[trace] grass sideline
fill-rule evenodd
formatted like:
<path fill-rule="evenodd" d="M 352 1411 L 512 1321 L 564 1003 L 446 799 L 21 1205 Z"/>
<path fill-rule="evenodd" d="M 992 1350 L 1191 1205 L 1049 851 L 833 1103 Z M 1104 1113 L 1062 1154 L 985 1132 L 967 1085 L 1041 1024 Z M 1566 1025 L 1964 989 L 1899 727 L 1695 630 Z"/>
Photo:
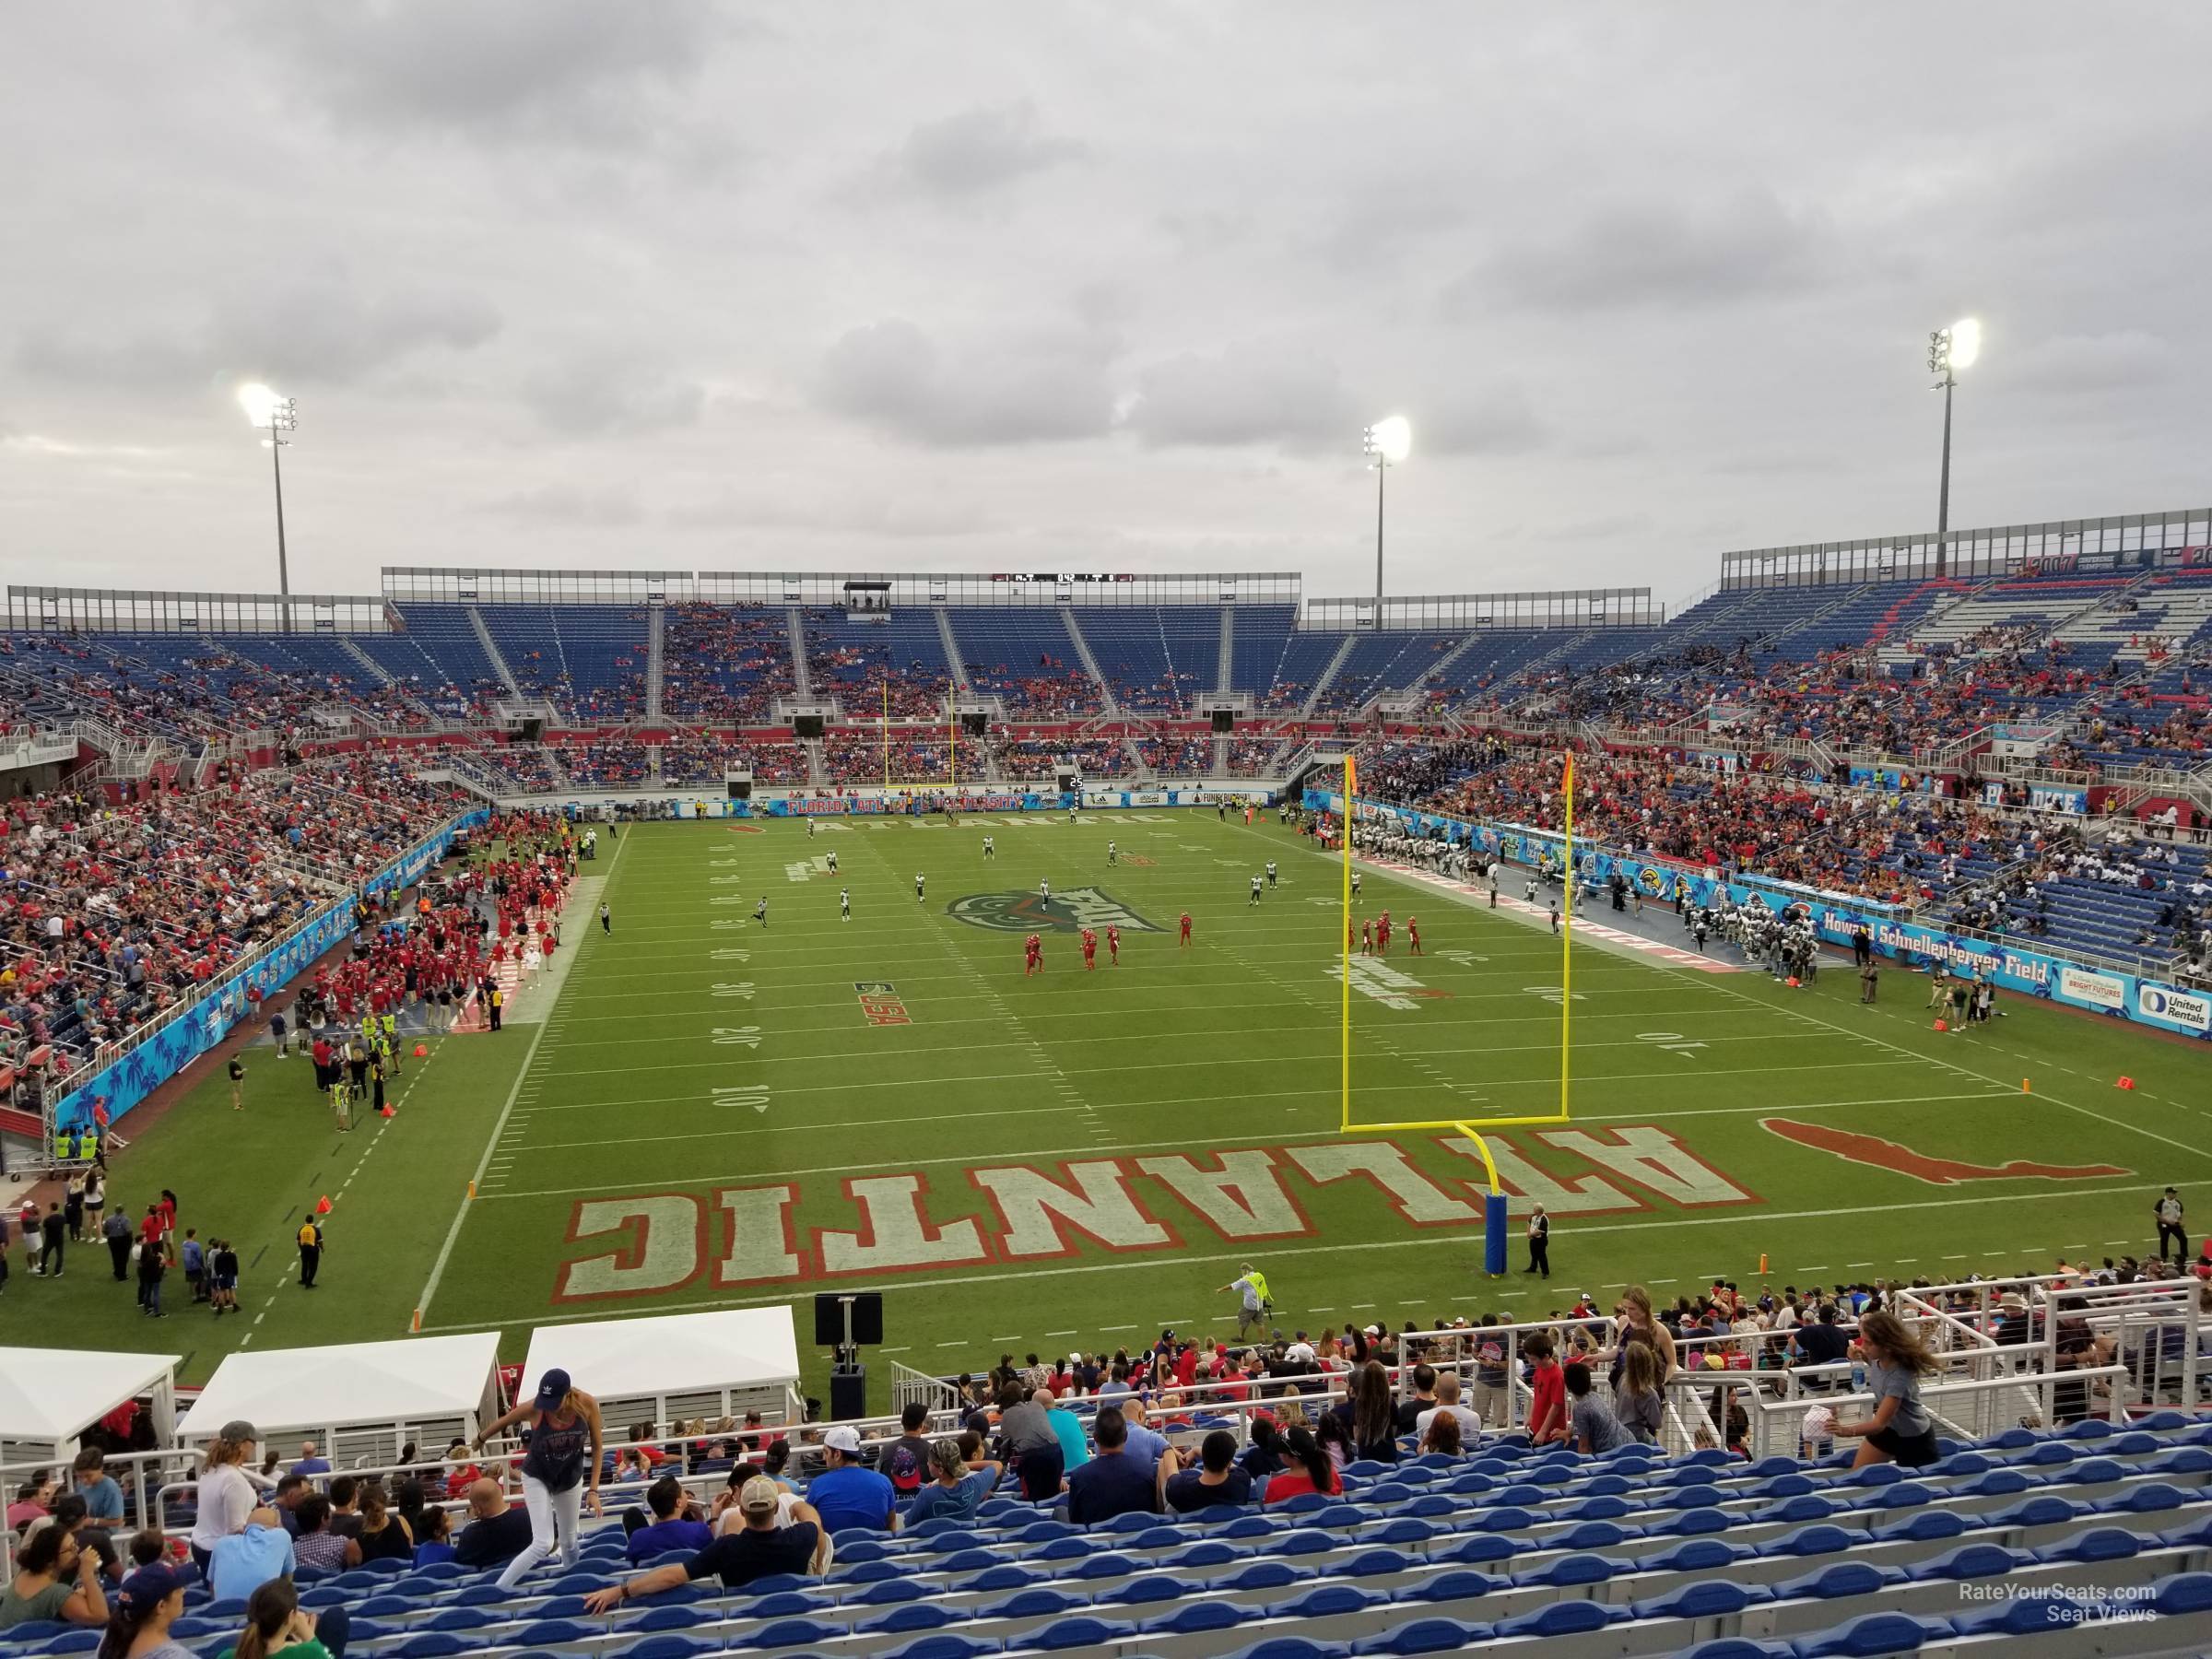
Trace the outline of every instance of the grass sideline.
<path fill-rule="evenodd" d="M 601 853 L 615 933 L 576 914 L 571 973 L 544 1024 L 437 1041 L 399 1083 L 397 1117 L 338 1136 L 316 1107 L 307 1062 L 254 1050 L 243 1117 L 211 1077 L 118 1158 L 111 1190 L 136 1212 L 159 1186 L 179 1191 L 184 1221 L 240 1243 L 241 1315 L 213 1320 L 171 1276 L 166 1322 L 144 1321 L 98 1245 L 73 1248 L 63 1283 L 32 1279 L 19 1242 L 5 1305 L 13 1342 L 178 1352 L 194 1382 L 234 1348 L 405 1335 L 419 1306 L 425 1332 L 497 1328 L 511 1358 L 546 1321 L 793 1301 L 841 1283 L 887 1290 L 887 1358 L 930 1370 L 1018 1352 L 1138 1340 L 1164 1325 L 1229 1332 L 1235 1309 L 1218 1290 L 1247 1259 L 1266 1268 L 1285 1329 L 1465 1309 L 1535 1316 L 1631 1279 L 1681 1290 L 1717 1276 L 1781 1285 L 1900 1271 L 1937 1277 L 2151 1248 L 2155 1191 L 2203 1183 L 2212 1052 L 2013 997 L 1994 1025 L 1957 1037 L 1931 1031 L 1924 979 L 1890 971 L 1874 1009 L 1842 970 L 1796 992 L 1748 972 L 1713 976 L 1591 943 L 1576 947 L 1572 1124 L 1491 1135 L 1506 1180 L 1548 1183 L 1553 1276 L 1482 1278 L 1477 1165 L 1440 1133 L 1338 1135 L 1335 868 L 1288 830 L 1160 809 L 1064 819 L 869 820 L 641 825 Z M 1420 915 L 1425 954 L 1355 972 L 1355 1110 L 1363 1119 L 1514 1116 L 1557 1104 L 1559 948 L 1541 925 L 1367 868 L 1362 911 Z M 1025 980 L 1019 943 L 1039 881 L 1130 915 L 1120 966 L 1086 973 L 1072 933 L 1047 933 L 1045 973 Z M 298 1215 L 324 1193 L 335 1203 L 319 1288 L 292 1283 Z M 2018 1161 L 2111 1172 L 2074 1177 L 1946 1170 L 1945 1161 L 1988 1170 Z M 1274 858 L 1282 884 L 1251 905 L 1248 878 Z M 1809 1127 L 1825 1147 L 1777 1133 L 1770 1119 Z M 1195 939 L 1179 949 L 1174 918 L 1188 910 Z M 1839 1156 L 1829 1131 L 1867 1137 Z"/>

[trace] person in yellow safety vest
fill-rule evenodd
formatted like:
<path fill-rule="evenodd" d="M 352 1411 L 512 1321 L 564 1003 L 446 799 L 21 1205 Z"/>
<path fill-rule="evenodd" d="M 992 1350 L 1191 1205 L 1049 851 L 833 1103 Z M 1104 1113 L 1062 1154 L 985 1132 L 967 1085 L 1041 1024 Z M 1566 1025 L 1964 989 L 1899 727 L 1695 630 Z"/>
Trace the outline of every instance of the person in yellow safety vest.
<path fill-rule="evenodd" d="M 1271 1301 L 1264 1275 L 1249 1264 L 1243 1264 L 1241 1277 L 1223 1288 L 1223 1291 L 1240 1292 L 1239 1339 L 1243 1340 L 1248 1327 L 1264 1330 Z"/>
<path fill-rule="evenodd" d="M 396 1037 L 396 1015 L 392 1012 L 387 1012 L 380 1018 L 381 1031 L 380 1043 L 390 1074 L 396 1077 L 399 1071 L 400 1045 Z"/>
<path fill-rule="evenodd" d="M 76 1143 L 74 1134 L 70 1128 L 57 1125 L 54 1135 L 53 1148 L 56 1162 L 72 1162 Z"/>
<path fill-rule="evenodd" d="M 94 1129 L 88 1126 L 80 1126 L 77 1140 L 77 1156 L 80 1160 L 89 1163 L 98 1159 L 100 1144 L 99 1138 Z"/>

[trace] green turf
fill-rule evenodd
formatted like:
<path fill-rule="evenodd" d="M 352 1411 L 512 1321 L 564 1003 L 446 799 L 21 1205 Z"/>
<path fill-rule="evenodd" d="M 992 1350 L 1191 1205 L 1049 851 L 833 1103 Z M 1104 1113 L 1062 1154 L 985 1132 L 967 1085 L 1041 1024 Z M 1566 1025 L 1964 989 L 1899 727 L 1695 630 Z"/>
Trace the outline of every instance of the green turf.
<path fill-rule="evenodd" d="M 1549 1283 L 1523 1277 L 1516 1199 L 1512 1277 L 1485 1281 L 1478 1224 L 1412 1225 L 1371 1178 L 1315 1179 L 1296 1157 L 1339 1159 L 1335 867 L 1270 819 L 1252 829 L 1201 812 L 1087 816 L 1084 821 L 846 822 L 808 840 L 803 825 L 671 824 L 630 829 L 585 872 L 606 877 L 617 931 L 571 924 L 574 964 L 548 1023 L 443 1040 L 405 1081 L 399 1117 L 343 1138 L 321 1126 L 305 1063 L 259 1056 L 242 1119 L 210 1081 L 121 1156 L 113 1189 L 128 1201 L 173 1185 L 190 1220 L 243 1241 L 245 1316 L 214 1322 L 200 1309 L 150 1329 L 91 1250 L 58 1288 L 17 1273 L 6 1303 L 54 1311 L 19 1339 L 186 1352 L 195 1378 L 234 1347 L 404 1335 L 419 1306 L 426 1332 L 498 1327 L 514 1354 L 542 1321 L 795 1300 L 839 1283 L 887 1289 L 888 1358 L 927 1368 L 995 1354 L 1125 1342 L 1162 1324 L 1228 1330 L 1234 1307 L 1218 1289 L 1248 1259 L 1268 1271 L 1286 1326 L 1494 1309 L 1531 1316 L 1631 1279 L 1679 1289 L 1716 1275 L 1780 1284 L 1900 1272 L 1937 1277 L 2149 1248 L 2152 1192 L 2202 1183 L 2212 1053 L 2013 998 L 2003 1021 L 1958 1038 L 1930 1030 L 1924 980 L 1892 971 L 1875 1009 L 1841 968 L 1797 992 L 1749 973 L 1711 977 L 1587 944 L 1576 947 L 1573 1124 L 1500 1131 L 1492 1142 L 1558 1185 Z M 1542 928 L 1368 871 L 1363 910 L 1420 914 L 1427 956 L 1390 962 L 1418 983 L 1400 1008 L 1354 995 L 1357 1112 L 1364 1121 L 1527 1115 L 1557 1105 L 1559 947 Z M 1048 935 L 1046 972 L 1023 978 L 1019 936 L 956 919 L 959 900 L 1035 891 L 1097 888 L 1160 931 L 1125 930 L 1121 966 L 1086 974 L 1071 934 Z M 2120 1173 L 2078 1179 L 2000 1175 L 1939 1183 L 1783 1139 L 1760 1120 L 1784 1116 L 1971 1164 L 2115 1165 Z M 886 1195 L 916 1182 L 939 1260 L 830 1275 L 866 1220 L 848 1183 Z M 1182 1159 L 1185 1188 L 1225 1150 L 1280 1179 L 1274 1238 L 1265 1208 L 1208 1221 L 1147 1160 Z M 1037 1182 L 1026 1167 L 1140 1229 L 1119 1251 L 1013 1206 L 1004 1220 L 988 1188 Z M 1441 1131 L 1350 1137 L 1401 1147 L 1435 1204 L 1476 1206 L 1479 1169 Z M 300 1204 L 324 1191 L 339 1197 L 321 1288 L 281 1282 Z M 912 1023 L 871 1025 L 859 987 L 886 984 Z M 762 1199 L 724 1194 L 791 1187 L 789 1246 Z M 1273 856 L 1284 884 L 1251 907 L 1247 877 Z M 1686 1156 L 1713 1173 L 1701 1189 L 1676 1185 Z M 1195 947 L 1177 949 L 1174 918 L 1195 916 Z M 1632 1153 L 1678 1143 L 1655 1171 Z M 835 847 L 843 869 L 832 879 L 813 863 Z M 641 1198 L 653 1227 L 614 1203 Z"/>

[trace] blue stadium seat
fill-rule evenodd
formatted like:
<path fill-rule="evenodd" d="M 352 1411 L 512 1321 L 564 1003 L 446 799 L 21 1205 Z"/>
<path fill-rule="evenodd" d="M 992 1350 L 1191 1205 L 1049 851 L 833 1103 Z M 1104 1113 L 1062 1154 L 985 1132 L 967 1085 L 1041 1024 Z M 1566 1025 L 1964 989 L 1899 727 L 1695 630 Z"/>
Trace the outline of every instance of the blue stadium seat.
<path fill-rule="evenodd" d="M 977 1619 L 1055 1617 L 1089 1605 L 1082 1597 L 1048 1587 L 1031 1587 L 1019 1590 L 996 1601 L 976 1605 L 970 1611 Z"/>
<path fill-rule="evenodd" d="M 1747 1587 L 1727 1579 L 1708 1579 L 1684 1585 L 1664 1595 L 1638 1600 L 1628 1605 L 1635 1618 L 1707 1618 L 1736 1615 L 1769 1593 L 1762 1587 Z"/>
<path fill-rule="evenodd" d="M 675 1635 L 663 1634 L 649 1637 L 622 1651 L 618 1659 L 693 1659 L 696 1655 L 718 1652 L 718 1644 Z M 406 1659 L 407 1648 L 413 1645 L 408 1642 L 396 1651 L 402 1659 Z"/>
<path fill-rule="evenodd" d="M 1953 1632 L 1946 1621 L 1891 1612 L 1874 1612 L 1857 1617 L 1834 1629 L 1791 1643 L 1797 1659 L 1877 1659 L 1883 1655 L 1918 1651 L 1925 1642 L 1946 1639 Z"/>
<path fill-rule="evenodd" d="M 2107 1526 L 2090 1528 L 2035 1551 L 2035 1559 L 2041 1562 L 2089 1562 L 2124 1559 L 2140 1553 L 2144 1542 L 2140 1535 L 2122 1528 Z"/>
<path fill-rule="evenodd" d="M 1135 1622 L 1124 1619 L 1108 1620 L 1088 1615 L 1056 1620 L 1021 1639 L 1023 1647 L 1054 1651 L 1103 1645 L 1132 1638 L 1139 1628 Z"/>
<path fill-rule="evenodd" d="M 1551 1637 L 1589 1633 L 1629 1617 L 1627 1609 L 1588 1600 L 1565 1600 L 1552 1602 L 1532 1611 L 1500 1621 L 1491 1627 L 1493 1635 L 1500 1638 L 1524 1636 Z"/>
<path fill-rule="evenodd" d="M 1830 1524 L 1823 1523 L 1801 1527 L 1759 1547 L 1757 1553 L 1762 1557 L 1819 1555 L 1836 1553 L 1852 1548 L 1863 1540 L 1867 1535 Z"/>
<path fill-rule="evenodd" d="M 2171 1574 L 2155 1581 L 2151 1604 L 2161 1616 L 2179 1616 L 2212 1612 L 2212 1572 L 2198 1571 Z"/>
<path fill-rule="evenodd" d="M 1512 1582 L 1517 1585 L 1534 1584 L 1559 1587 L 1604 1583 L 1626 1569 L 1626 1563 L 1595 1554 L 1579 1553 L 1562 1556 L 1540 1567 L 1515 1573 Z"/>
<path fill-rule="evenodd" d="M 879 1659 L 971 1659 L 1003 1651 L 1002 1644 L 988 1640 L 951 1633 L 939 1633 L 920 1637 L 912 1641 L 886 1651 Z"/>
<path fill-rule="evenodd" d="M 1135 1578 L 1095 1597 L 1098 1605 L 1139 1605 L 1177 1601 L 1187 1593 L 1188 1585 L 1185 1581 L 1171 1575 L 1155 1573 Z"/>
<path fill-rule="evenodd" d="M 1453 1569 L 1427 1578 L 1399 1592 L 1395 1599 L 1401 1602 L 1453 1602 L 1476 1599 L 1512 1587 L 1510 1579 L 1468 1569 Z"/>
<path fill-rule="evenodd" d="M 1225 1659 L 1344 1659 L 1351 1651 L 1346 1643 L 1318 1642 L 1297 1637 L 1277 1637 L 1257 1642 L 1227 1655 Z"/>
<path fill-rule="evenodd" d="M 1427 1618 L 1399 1625 L 1380 1635 L 1359 1641 L 1351 1650 L 1358 1654 L 1414 1655 L 1474 1648 L 1490 1637 L 1492 1628 L 1479 1623 L 1467 1623 L 1445 1618 Z"/>
<path fill-rule="evenodd" d="M 1234 1628 L 1262 1616 L 1247 1605 L 1228 1602 L 1191 1601 L 1165 1615 L 1157 1616 L 1143 1622 L 1138 1629 L 1144 1633 L 1194 1635 Z"/>
<path fill-rule="evenodd" d="M 473 1651 L 477 1645 L 459 1635 L 439 1631 L 427 1631 L 408 1638 L 393 1650 L 393 1659 L 450 1659 L 453 1656 Z M 672 1654 L 668 1659 L 678 1659 Z"/>
<path fill-rule="evenodd" d="M 814 1642 L 825 1642 L 843 1638 L 847 1633 L 847 1626 L 808 1617 L 775 1619 L 734 1641 L 732 1647 L 768 1649 L 795 1647 Z"/>
<path fill-rule="evenodd" d="M 1931 1542 L 1959 1535 L 1971 1529 L 1969 1521 L 1956 1511 L 1931 1507 L 1915 1511 L 1901 1521 L 1888 1523 L 1874 1529 L 1872 1536 L 1878 1542 Z"/>
<path fill-rule="evenodd" d="M 1388 1603 L 1389 1597 L 1347 1584 L 1325 1583 L 1312 1587 L 1298 1596 L 1269 1605 L 1266 1608 L 1267 1617 L 1310 1618 L 1354 1614 Z"/>
<path fill-rule="evenodd" d="M 1951 1617 L 1952 1630 L 1959 1636 L 2030 1635 L 2045 1631 L 2080 1629 L 2095 1604 L 2067 1587 L 2032 1589 L 1987 1606 L 1974 1607 Z"/>
<path fill-rule="evenodd" d="M 903 1634 L 940 1629 L 947 1625 L 961 1622 L 966 1616 L 960 1611 L 933 1601 L 902 1604 L 866 1619 L 856 1621 L 853 1628 L 856 1634 Z"/>
<path fill-rule="evenodd" d="M 1907 1569 L 1907 1575 L 1912 1582 L 1997 1578 L 2033 1562 L 2034 1558 L 2026 1552 L 2012 1550 L 1992 1543 L 1974 1543 L 1957 1547 Z"/>

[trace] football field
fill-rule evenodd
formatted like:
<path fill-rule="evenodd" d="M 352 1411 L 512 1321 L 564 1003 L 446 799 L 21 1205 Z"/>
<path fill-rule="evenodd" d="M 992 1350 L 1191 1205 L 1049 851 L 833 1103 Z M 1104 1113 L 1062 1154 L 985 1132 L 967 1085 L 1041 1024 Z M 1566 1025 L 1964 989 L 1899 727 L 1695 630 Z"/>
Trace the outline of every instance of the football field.
<path fill-rule="evenodd" d="M 887 1291 L 885 1357 L 928 1369 L 1036 1349 L 1109 1346 L 1174 1327 L 1233 1330 L 1229 1282 L 1247 1262 L 1265 1270 L 1283 1329 L 1493 1310 L 1532 1317 L 1633 1280 L 1670 1293 L 1718 1277 L 1772 1284 L 2044 1266 L 2057 1254 L 2148 1253 L 2152 1196 L 2170 1182 L 2193 1196 L 2211 1170 L 2212 1052 L 2012 997 L 2000 1019 L 1956 1037 L 1932 1031 L 1925 979 L 1892 969 L 1873 1008 L 1840 959 L 1804 990 L 1696 962 L 1668 917 L 1662 949 L 1616 935 L 1599 910 L 1573 946 L 1571 1121 L 1487 1135 L 1512 1206 L 1510 1275 L 1483 1277 L 1482 1160 L 1453 1129 L 1341 1132 L 1338 865 L 1285 828 L 1165 811 L 944 820 L 653 824 L 605 840 L 564 933 L 573 958 L 555 996 L 500 1034 L 445 1037 L 403 1078 L 398 1116 L 339 1137 L 315 1110 L 304 1065 L 255 1061 L 250 1112 L 236 1117 L 210 1081 L 122 1155 L 115 1191 L 175 1186 L 194 1217 L 253 1245 L 239 1317 L 160 1334 L 199 1376 L 233 1347 L 497 1328 L 518 1356 L 533 1323 L 807 1300 L 838 1286 Z M 1561 947 L 1510 883 L 1507 907 L 1367 866 L 1359 914 L 1394 914 L 1390 957 L 1354 964 L 1350 1000 L 1356 1123 L 1498 1120 L 1553 1114 L 1560 1105 Z M 102 1259 L 67 1291 L 79 1320 L 38 1340 L 147 1346 Z M 335 1194 L 324 1282 L 311 1296 L 285 1281 L 299 1208 Z M 1532 1202 L 1552 1216 L 1551 1278 L 1526 1277 L 1520 1231 Z M 1100 931 L 1098 968 L 1086 971 L 1075 928 Z M 1021 940 L 1043 936 L 1044 971 L 1024 975 Z M 1281 880 L 1252 903 L 1248 882 L 1273 858 Z M 63 1294 L 18 1275 L 11 1297 Z M 1424 954 L 1406 954 L 1406 917 L 1418 914 Z"/>

